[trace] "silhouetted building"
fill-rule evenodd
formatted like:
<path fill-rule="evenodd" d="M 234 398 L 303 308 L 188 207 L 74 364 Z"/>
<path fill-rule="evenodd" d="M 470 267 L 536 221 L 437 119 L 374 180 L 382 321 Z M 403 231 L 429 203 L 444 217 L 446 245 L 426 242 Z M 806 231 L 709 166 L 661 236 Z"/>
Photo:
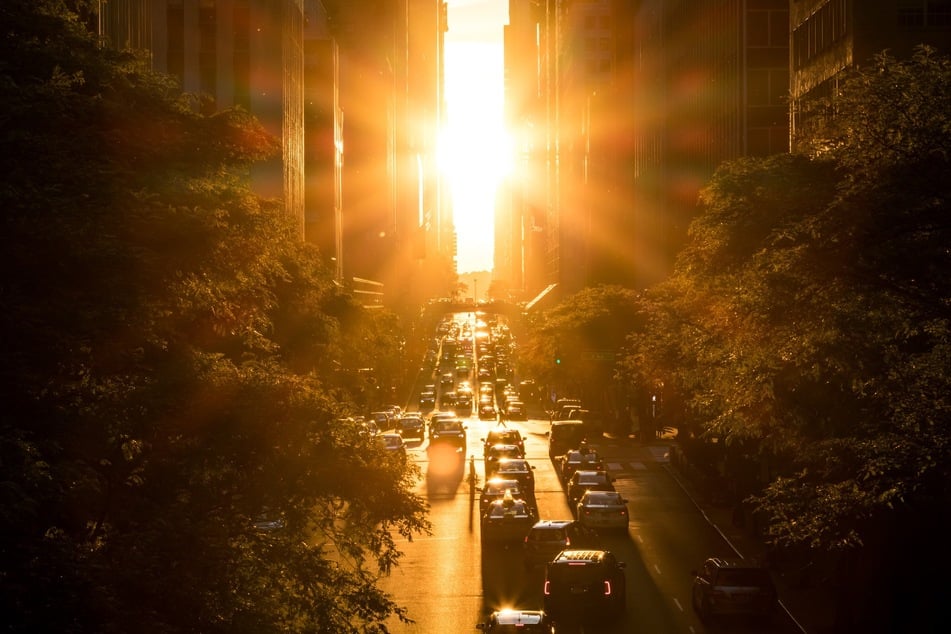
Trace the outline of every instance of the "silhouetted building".
<path fill-rule="evenodd" d="M 877 0 L 873 2 L 857 2 L 853 0 L 796 0 L 791 2 L 791 101 L 793 145 L 801 125 L 804 100 L 833 97 L 837 80 L 844 69 L 869 63 L 873 56 L 887 49 L 890 55 L 907 59 L 918 44 L 928 44 L 942 50 L 946 55 L 951 36 L 951 0 Z"/>

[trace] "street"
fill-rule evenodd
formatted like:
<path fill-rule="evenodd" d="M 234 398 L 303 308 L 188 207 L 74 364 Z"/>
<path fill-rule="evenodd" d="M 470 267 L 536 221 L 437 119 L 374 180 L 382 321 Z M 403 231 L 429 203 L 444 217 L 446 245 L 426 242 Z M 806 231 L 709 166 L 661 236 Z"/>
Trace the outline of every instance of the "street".
<path fill-rule="evenodd" d="M 615 553 L 626 564 L 627 588 L 627 613 L 616 622 L 587 629 L 604 633 L 642 631 L 657 633 L 708 632 L 794 632 L 796 628 L 779 620 L 774 624 L 736 622 L 702 623 L 690 606 L 691 572 L 708 556 L 732 557 L 735 553 L 668 472 L 666 444 L 662 441 L 646 446 L 625 440 L 602 439 L 597 445 L 620 493 L 627 499 L 631 520 L 626 534 L 602 535 L 602 547 Z M 544 568 L 525 570 L 520 545 L 487 547 L 484 553 L 480 545 L 478 509 L 471 497 L 465 474 L 440 486 L 427 486 L 427 443 L 409 443 L 409 455 L 420 464 L 423 474 L 417 490 L 430 503 L 434 534 L 401 544 L 406 555 L 398 568 L 380 582 L 408 611 L 415 623 L 404 625 L 395 620 L 389 625 L 394 632 L 471 632 L 489 611 L 503 607 L 541 609 Z M 571 519 L 563 488 L 546 451 L 548 420 L 532 419 L 505 424 L 519 428 L 526 440 L 526 456 L 535 468 L 537 505 L 540 519 Z M 468 418 L 468 456 L 474 456 L 479 483 L 484 481 L 481 438 L 497 422 Z"/>

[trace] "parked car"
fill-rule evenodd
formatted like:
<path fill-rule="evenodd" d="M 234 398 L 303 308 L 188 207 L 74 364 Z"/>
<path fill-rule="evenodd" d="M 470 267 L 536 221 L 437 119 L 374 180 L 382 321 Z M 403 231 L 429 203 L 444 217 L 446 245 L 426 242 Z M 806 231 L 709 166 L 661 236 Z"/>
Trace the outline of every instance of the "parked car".
<path fill-rule="evenodd" d="M 523 545 L 523 556 L 525 567 L 530 568 L 550 562 L 562 551 L 568 549 L 598 548 L 600 544 L 600 537 L 596 532 L 574 520 L 566 519 L 546 519 L 537 521 L 526 536 Z"/>
<path fill-rule="evenodd" d="M 582 421 L 556 421 L 552 422 L 548 432 L 549 444 L 549 456 L 553 458 L 562 455 L 571 449 L 577 448 L 585 437 L 585 429 Z"/>
<path fill-rule="evenodd" d="M 595 490 L 589 489 L 584 492 L 576 506 L 576 517 L 581 524 L 592 529 L 626 531 L 629 524 L 629 518 L 627 502 L 617 491 Z"/>
<path fill-rule="evenodd" d="M 585 492 L 590 490 L 607 491 L 615 491 L 612 479 L 606 470 L 578 470 L 573 473 L 567 484 L 566 493 L 568 505 L 573 511 Z"/>
<path fill-rule="evenodd" d="M 390 452 L 405 456 L 406 454 L 405 444 L 403 438 L 400 434 L 391 432 L 379 434 L 376 437 L 381 447 Z"/>
<path fill-rule="evenodd" d="M 511 491 L 507 491 L 502 498 L 489 503 L 481 519 L 481 542 L 522 542 L 535 522 L 535 515 L 531 506 L 524 500 L 515 498 Z"/>
<path fill-rule="evenodd" d="M 476 628 L 491 634 L 554 634 L 554 626 L 550 618 L 541 610 L 502 609 L 490 613 L 485 621 L 477 624 Z"/>
<path fill-rule="evenodd" d="M 411 438 L 418 439 L 422 441 L 425 437 L 425 423 L 421 417 L 417 416 L 404 416 L 399 418 L 396 424 L 396 432 L 400 434 L 404 439 Z"/>
<path fill-rule="evenodd" d="M 557 621 L 563 618 L 569 621 L 579 621 L 585 624 L 599 621 L 607 617 L 616 617 L 626 609 L 626 590 L 625 563 L 619 561 L 612 552 L 604 550 L 581 550 L 571 549 L 563 551 L 554 559 L 546 565 L 546 574 L 543 589 L 543 609 Z"/>
<path fill-rule="evenodd" d="M 698 570 L 693 571 L 692 604 L 700 617 L 705 619 L 717 615 L 742 615 L 771 619 L 777 610 L 777 591 L 768 570 L 747 560 L 738 559 L 708 558 Z"/>

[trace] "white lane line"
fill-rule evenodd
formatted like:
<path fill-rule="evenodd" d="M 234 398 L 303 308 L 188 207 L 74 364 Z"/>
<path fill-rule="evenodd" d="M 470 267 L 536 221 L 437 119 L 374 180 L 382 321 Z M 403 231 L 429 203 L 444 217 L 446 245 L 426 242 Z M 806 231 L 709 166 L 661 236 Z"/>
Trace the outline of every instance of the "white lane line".
<path fill-rule="evenodd" d="M 679 601 L 676 597 L 673 597 L 673 600 L 678 609 L 683 613 L 684 611 L 683 607 Z"/>
<path fill-rule="evenodd" d="M 662 573 L 659 567 L 655 563 L 653 566 L 655 570 L 658 575 L 662 575 Z"/>

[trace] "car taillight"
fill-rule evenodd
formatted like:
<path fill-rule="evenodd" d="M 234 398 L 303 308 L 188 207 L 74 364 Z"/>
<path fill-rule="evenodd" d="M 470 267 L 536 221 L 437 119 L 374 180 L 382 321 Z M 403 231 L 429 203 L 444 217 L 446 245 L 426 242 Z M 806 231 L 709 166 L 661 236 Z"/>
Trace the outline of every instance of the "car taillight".
<path fill-rule="evenodd" d="M 607 595 L 611 595 L 612 592 L 611 583 L 608 579 L 603 582 L 604 584 L 604 593 L 607 597 Z"/>
<path fill-rule="evenodd" d="M 543 591 L 545 595 L 550 595 L 550 583 L 547 579 L 544 584 L 544 589 Z"/>

